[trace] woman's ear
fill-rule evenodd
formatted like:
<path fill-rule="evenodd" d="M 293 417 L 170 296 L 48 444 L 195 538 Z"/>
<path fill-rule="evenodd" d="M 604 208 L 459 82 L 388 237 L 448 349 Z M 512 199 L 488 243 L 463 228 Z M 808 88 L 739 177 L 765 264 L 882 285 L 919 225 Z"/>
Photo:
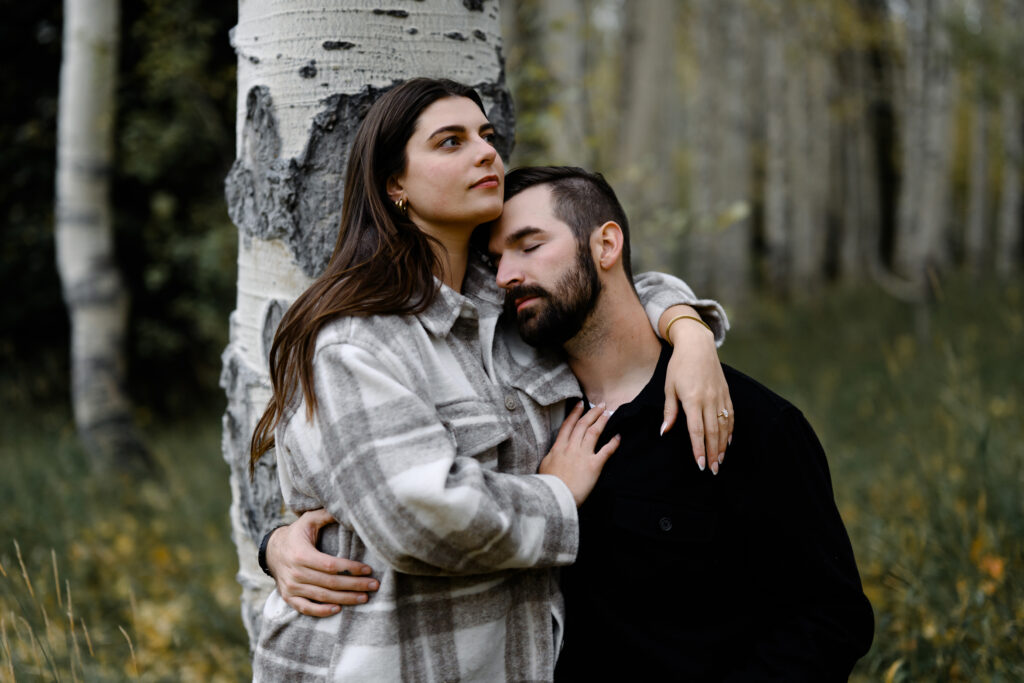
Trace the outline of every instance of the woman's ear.
<path fill-rule="evenodd" d="M 399 201 L 404 195 L 404 191 L 402 185 L 394 175 L 388 178 L 386 185 L 386 191 L 390 200 L 393 202 Z"/>
<path fill-rule="evenodd" d="M 597 251 L 595 259 L 602 269 L 608 270 L 621 260 L 624 238 L 622 230 L 618 223 L 613 221 L 608 221 L 602 225 L 595 231 L 595 235 Z"/>

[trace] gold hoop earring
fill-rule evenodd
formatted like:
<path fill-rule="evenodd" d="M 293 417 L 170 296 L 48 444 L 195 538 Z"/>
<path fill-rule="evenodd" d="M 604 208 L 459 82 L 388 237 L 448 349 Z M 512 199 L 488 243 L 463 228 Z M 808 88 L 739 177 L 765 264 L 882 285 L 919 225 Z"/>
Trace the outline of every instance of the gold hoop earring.
<path fill-rule="evenodd" d="M 408 209 L 408 202 L 407 198 L 403 197 L 393 202 L 398 209 L 403 215 L 407 215 Z"/>

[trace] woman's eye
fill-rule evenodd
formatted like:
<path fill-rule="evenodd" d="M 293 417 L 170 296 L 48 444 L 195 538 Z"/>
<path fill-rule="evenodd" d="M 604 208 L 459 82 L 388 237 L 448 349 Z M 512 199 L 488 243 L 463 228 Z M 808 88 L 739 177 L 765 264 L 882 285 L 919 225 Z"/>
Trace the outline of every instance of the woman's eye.
<path fill-rule="evenodd" d="M 489 144 L 493 146 L 497 143 L 497 137 L 496 133 L 492 132 L 483 135 L 483 139 Z"/>
<path fill-rule="evenodd" d="M 458 145 L 459 141 L 456 136 L 449 136 L 440 142 L 439 147 L 454 147 Z"/>
<path fill-rule="evenodd" d="M 523 249 L 523 251 L 527 253 L 535 250 L 539 248 L 540 244 L 537 244 L 530 246 Z"/>

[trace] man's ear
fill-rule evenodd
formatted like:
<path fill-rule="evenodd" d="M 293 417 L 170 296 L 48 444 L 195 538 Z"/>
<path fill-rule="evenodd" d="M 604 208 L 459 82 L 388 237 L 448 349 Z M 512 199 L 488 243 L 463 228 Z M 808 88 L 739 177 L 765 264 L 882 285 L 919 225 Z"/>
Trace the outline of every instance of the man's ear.
<path fill-rule="evenodd" d="M 599 227 L 594 234 L 593 243 L 596 248 L 595 261 L 603 270 L 608 270 L 621 260 L 624 238 L 621 227 L 617 222 L 609 221 Z"/>
<path fill-rule="evenodd" d="M 395 203 L 404 196 L 404 191 L 402 185 L 394 175 L 388 178 L 386 185 L 386 191 L 390 200 Z"/>

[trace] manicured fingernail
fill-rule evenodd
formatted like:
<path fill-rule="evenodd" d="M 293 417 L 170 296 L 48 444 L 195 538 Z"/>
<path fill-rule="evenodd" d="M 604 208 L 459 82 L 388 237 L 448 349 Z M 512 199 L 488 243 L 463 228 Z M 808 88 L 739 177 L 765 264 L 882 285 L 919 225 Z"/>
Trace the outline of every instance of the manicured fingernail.
<path fill-rule="evenodd" d="M 659 434 L 659 436 L 663 436 L 666 430 L 668 425 L 667 421 L 664 421 L 661 426 Z"/>
<path fill-rule="evenodd" d="M 728 437 L 727 441 L 727 445 L 731 445 L 732 441 L 732 435 L 731 433 Z"/>
<path fill-rule="evenodd" d="M 718 463 L 721 464 L 724 462 L 724 457 L 725 453 L 723 452 L 718 455 L 717 460 L 718 458 Z"/>
<path fill-rule="evenodd" d="M 361 594 L 356 597 L 357 602 L 364 603 L 368 600 L 368 596 L 364 594 Z"/>
<path fill-rule="evenodd" d="M 701 472 L 705 470 L 706 461 L 705 456 L 700 456 L 697 461 L 698 466 Z"/>
<path fill-rule="evenodd" d="M 370 590 L 377 590 L 379 587 L 379 583 L 376 581 L 371 581 L 367 583 Z"/>
<path fill-rule="evenodd" d="M 711 468 L 713 475 L 717 475 L 719 467 L 719 463 L 713 460 L 711 464 Z"/>
<path fill-rule="evenodd" d="M 604 416 L 609 417 L 612 415 L 612 411 L 608 410 L 604 410 L 603 413 Z"/>

